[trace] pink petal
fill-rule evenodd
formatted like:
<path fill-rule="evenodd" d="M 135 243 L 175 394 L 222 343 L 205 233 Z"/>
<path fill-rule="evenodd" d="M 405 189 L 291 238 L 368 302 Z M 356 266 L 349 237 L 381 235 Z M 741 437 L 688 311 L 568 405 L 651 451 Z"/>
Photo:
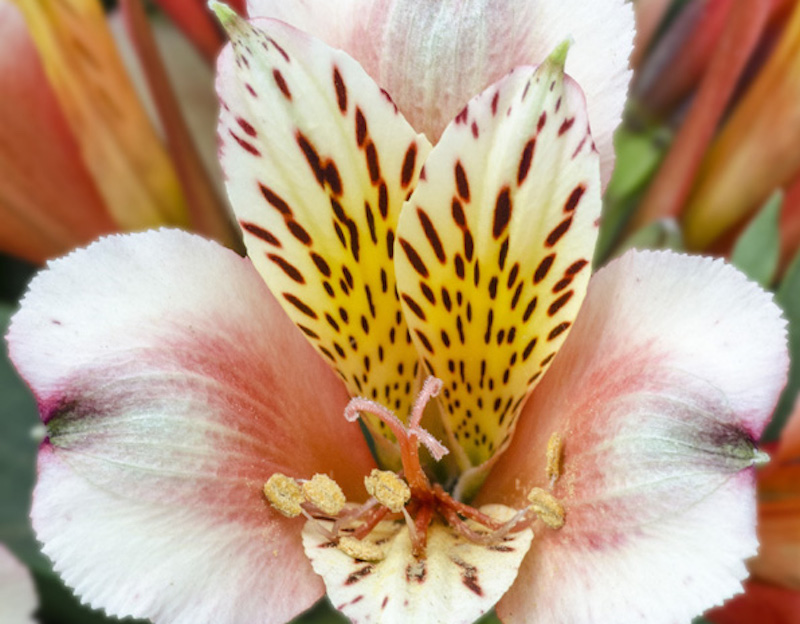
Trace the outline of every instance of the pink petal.
<path fill-rule="evenodd" d="M 0 621 L 9 624 L 34 624 L 33 614 L 37 606 L 37 599 L 33 581 L 29 572 L 12 554 L 4 545 L 0 544 Z"/>
<path fill-rule="evenodd" d="M 382 0 L 378 2 L 351 0 L 343 3 L 273 0 L 248 0 L 250 15 L 277 17 L 319 37 L 355 57 L 381 86 L 386 88 L 411 124 L 435 142 L 449 122 L 469 100 L 517 65 L 540 64 L 557 45 L 571 36 L 575 41 L 565 70 L 578 82 L 586 93 L 592 130 L 601 157 L 603 186 L 608 182 L 614 163 L 612 136 L 621 118 L 630 78 L 628 63 L 634 31 L 631 5 L 621 0 L 544 0 L 537 2 L 477 0 L 444 3 L 427 0 Z"/>
<path fill-rule="evenodd" d="M 481 498 L 517 507 L 532 486 L 546 486 L 545 462 L 547 438 L 558 432 L 564 440 L 563 472 L 553 491 L 566 508 L 566 524 L 560 531 L 540 531 L 512 589 L 497 608 L 506 623 L 525 621 L 523 614 L 535 612 L 540 622 L 684 622 L 739 590 L 746 573 L 742 560 L 755 554 L 754 446 L 785 382 L 788 364 L 785 323 L 770 297 L 723 261 L 665 253 L 633 253 L 611 264 L 594 277 L 574 329 L 523 413 L 515 438 L 482 489 Z"/>
<path fill-rule="evenodd" d="M 25 22 L 14 4 L 0 3 L 0 140 L 0 217 L 3 225 L 0 229 L 0 249 L 34 262 L 41 262 L 116 229 L 108 214 L 90 176 L 82 162 L 78 146 L 46 77 L 36 49 L 27 31 Z"/>
<path fill-rule="evenodd" d="M 357 427 L 346 425 L 342 413 L 348 398 L 342 386 L 280 310 L 249 261 L 213 243 L 182 232 L 163 230 L 136 235 L 110 237 L 54 263 L 34 280 L 8 335 L 11 357 L 36 394 L 49 436 L 41 450 L 32 519 L 43 549 L 83 601 L 114 614 L 149 618 L 157 622 L 283 622 L 310 606 L 323 592 L 303 552 L 300 537 L 303 523 L 284 518 L 266 504 L 260 489 L 276 470 L 300 478 L 327 471 L 350 495 L 363 496 L 361 480 L 374 465 Z"/>

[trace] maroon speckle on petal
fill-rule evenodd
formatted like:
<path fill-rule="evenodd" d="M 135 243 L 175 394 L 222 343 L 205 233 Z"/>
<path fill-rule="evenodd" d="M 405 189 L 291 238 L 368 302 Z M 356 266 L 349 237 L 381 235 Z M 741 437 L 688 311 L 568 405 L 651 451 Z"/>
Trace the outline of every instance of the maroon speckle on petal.
<path fill-rule="evenodd" d="M 261 155 L 260 151 L 253 145 L 243 139 L 237 135 L 231 130 L 229 130 L 229 133 L 244 150 L 251 154 L 255 156 L 260 157 Z"/>
<path fill-rule="evenodd" d="M 336 94 L 338 107 L 342 113 L 345 113 L 347 109 L 347 91 L 345 85 L 338 68 L 334 67 L 333 74 L 333 78 Z"/>
<path fill-rule="evenodd" d="M 291 100 L 292 96 L 287 84 L 281 73 L 278 69 L 273 69 L 273 75 L 274 79 L 278 87 L 283 94 L 287 100 Z"/>
<path fill-rule="evenodd" d="M 561 136 L 567 132 L 571 128 L 574 123 L 575 119 L 573 116 L 572 118 L 566 119 L 564 121 L 560 127 L 558 133 L 559 136 Z"/>

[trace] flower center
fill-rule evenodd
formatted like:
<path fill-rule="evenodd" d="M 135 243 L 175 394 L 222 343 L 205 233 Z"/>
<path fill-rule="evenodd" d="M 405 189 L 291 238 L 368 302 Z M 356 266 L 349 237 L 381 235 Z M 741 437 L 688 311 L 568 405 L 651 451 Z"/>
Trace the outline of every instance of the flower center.
<path fill-rule="evenodd" d="M 298 480 L 279 473 L 273 474 L 264 486 L 265 496 L 274 508 L 288 517 L 303 515 L 344 552 L 355 559 L 374 562 L 384 557 L 377 542 L 366 539 L 383 520 L 405 521 L 408 528 L 414 557 L 425 558 L 428 529 L 434 519 L 439 518 L 460 536 L 475 544 L 491 545 L 501 541 L 510 533 L 525 530 L 537 518 L 551 529 L 560 529 L 565 523 L 564 507 L 550 492 L 541 488 L 533 488 L 528 496 L 530 505 L 518 510 L 510 519 L 500 521 L 469 505 L 455 499 L 438 484 L 431 482 L 420 464 L 419 445 L 423 444 L 438 462 L 449 450 L 419 425 L 426 405 L 441 389 L 442 381 L 429 376 L 415 402 L 407 425 L 403 424 L 396 415 L 380 404 L 364 398 L 352 398 L 343 415 L 350 422 L 354 422 L 363 414 L 373 414 L 388 426 L 398 441 L 403 469 L 401 473 L 375 469 L 365 479 L 365 487 L 370 497 L 363 505 L 347 504 L 340 487 L 329 476 L 318 474 L 309 480 Z M 555 432 L 547 443 L 546 474 L 551 490 L 561 472 L 562 438 Z"/>

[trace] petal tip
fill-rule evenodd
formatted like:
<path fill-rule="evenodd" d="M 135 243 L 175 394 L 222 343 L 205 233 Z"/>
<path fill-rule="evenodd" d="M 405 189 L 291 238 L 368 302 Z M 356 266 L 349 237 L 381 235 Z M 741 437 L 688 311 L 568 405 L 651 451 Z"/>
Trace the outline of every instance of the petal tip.
<path fill-rule="evenodd" d="M 565 66 L 568 53 L 574 42 L 573 36 L 569 36 L 555 47 L 549 56 L 546 62 L 553 67 L 558 69 L 563 72 Z"/>
<path fill-rule="evenodd" d="M 208 5 L 209 9 L 215 14 L 223 27 L 227 30 L 229 30 L 236 27 L 236 25 L 241 19 L 237 13 L 228 5 L 217 0 L 209 0 Z"/>

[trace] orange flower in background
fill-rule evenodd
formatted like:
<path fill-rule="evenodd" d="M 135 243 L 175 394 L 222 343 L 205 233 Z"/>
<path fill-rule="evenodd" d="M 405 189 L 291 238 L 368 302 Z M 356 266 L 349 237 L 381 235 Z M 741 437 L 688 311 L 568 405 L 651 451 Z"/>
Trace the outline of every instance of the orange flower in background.
<path fill-rule="evenodd" d="M 790 188 L 800 170 L 800 156 L 795 147 L 800 136 L 800 116 L 796 104 L 800 95 L 800 5 L 793 0 L 713 0 L 689 3 L 667 28 L 639 68 L 634 90 L 635 112 L 639 118 L 670 116 L 679 118 L 681 124 L 665 159 L 632 218 L 632 230 L 667 216 L 681 219 L 688 249 L 725 251 L 729 239 L 776 188 Z M 789 193 L 782 219 L 787 226 L 783 244 L 786 259 L 800 240 L 800 226 L 793 225 L 797 209 L 791 208 L 795 194 Z M 640 10 L 640 19 L 647 18 L 646 4 Z"/>
<path fill-rule="evenodd" d="M 746 593 L 731 600 L 723 607 L 708 613 L 707 618 L 715 624 L 744 624 L 756 621 L 767 624 L 791 624 L 800 620 L 800 402 L 788 421 L 770 462 L 759 471 L 757 475 L 759 554 L 747 564 L 753 577 L 746 584 Z"/>
<path fill-rule="evenodd" d="M 800 4 L 797 4 L 777 46 L 714 142 L 705 158 L 684 214 L 685 235 L 691 248 L 705 248 L 724 232 L 738 224 L 769 196 L 773 190 L 791 183 L 800 169 L 800 151 L 796 148 L 800 140 L 800 16 Z"/>
<path fill-rule="evenodd" d="M 134 88 L 98 0 L 32 1 L 0 2 L 0 81 L 4 95 L 0 108 L 0 208 L 4 225 L 0 235 L 0 250 L 37 263 L 112 231 L 138 230 L 161 225 L 189 227 L 231 245 L 235 239 L 223 204 L 219 199 L 184 127 L 181 113 L 164 78 L 158 86 L 153 77 L 162 69 L 148 25 L 131 18 L 131 29 L 160 118 L 164 121 L 166 145 Z M 139 1 L 125 3 L 129 17 L 144 14 Z M 210 94 L 212 87 L 210 71 L 205 79 Z"/>

